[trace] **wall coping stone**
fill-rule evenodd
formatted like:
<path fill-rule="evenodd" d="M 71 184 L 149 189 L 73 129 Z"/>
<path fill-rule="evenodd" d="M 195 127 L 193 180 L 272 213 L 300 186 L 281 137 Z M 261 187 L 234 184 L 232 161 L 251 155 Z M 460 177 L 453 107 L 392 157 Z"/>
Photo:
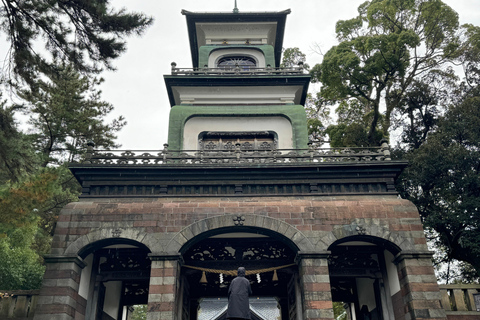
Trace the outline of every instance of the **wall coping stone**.
<path fill-rule="evenodd" d="M 82 259 L 82 258 L 77 255 L 58 255 L 46 254 L 45 256 L 44 254 L 44 259 L 45 263 L 74 263 L 82 269 L 88 264 Z"/>
<path fill-rule="evenodd" d="M 394 264 L 398 264 L 402 261 L 406 259 L 431 259 L 434 253 L 429 251 L 418 252 L 412 251 L 402 251 L 396 255 L 393 261 Z"/>

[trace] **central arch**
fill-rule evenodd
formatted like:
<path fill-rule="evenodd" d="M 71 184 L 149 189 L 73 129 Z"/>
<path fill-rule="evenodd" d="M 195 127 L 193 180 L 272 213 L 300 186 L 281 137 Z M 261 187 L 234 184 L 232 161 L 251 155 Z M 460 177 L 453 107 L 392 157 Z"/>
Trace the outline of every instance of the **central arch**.
<path fill-rule="evenodd" d="M 180 272 L 180 287 L 179 294 L 182 313 L 181 319 L 202 319 L 202 314 L 209 314 L 210 319 L 220 320 L 225 318 L 226 299 L 229 285 L 236 275 L 236 271 L 241 265 L 247 269 L 247 277 L 252 285 L 251 309 L 252 319 L 264 319 L 261 309 L 255 308 L 255 302 L 262 301 L 263 306 L 269 306 L 271 312 L 277 312 L 279 317 L 285 320 L 296 319 L 296 308 L 301 308 L 301 302 L 298 295 L 299 285 L 298 266 L 296 262 L 296 258 L 300 249 L 296 242 L 275 230 L 249 225 L 245 218 L 243 225 L 225 226 L 207 230 L 196 235 L 185 241 L 179 251 L 182 257 L 183 263 Z M 215 301 L 216 311 L 212 311 L 213 301 Z M 292 237 L 298 240 L 300 236 Z M 197 229 L 193 225 L 191 230 Z M 219 304 L 225 305 L 219 308 Z"/>

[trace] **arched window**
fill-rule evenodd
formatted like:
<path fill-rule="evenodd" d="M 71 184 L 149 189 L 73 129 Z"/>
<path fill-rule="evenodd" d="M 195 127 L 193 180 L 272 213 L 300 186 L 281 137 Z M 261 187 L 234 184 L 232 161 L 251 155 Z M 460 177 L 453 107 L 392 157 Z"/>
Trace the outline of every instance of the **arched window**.
<path fill-rule="evenodd" d="M 217 63 L 217 67 L 220 68 L 226 68 L 224 69 L 234 68 L 238 65 L 242 70 L 248 70 L 257 66 L 257 62 L 253 57 L 243 56 L 227 56 L 219 59 Z"/>

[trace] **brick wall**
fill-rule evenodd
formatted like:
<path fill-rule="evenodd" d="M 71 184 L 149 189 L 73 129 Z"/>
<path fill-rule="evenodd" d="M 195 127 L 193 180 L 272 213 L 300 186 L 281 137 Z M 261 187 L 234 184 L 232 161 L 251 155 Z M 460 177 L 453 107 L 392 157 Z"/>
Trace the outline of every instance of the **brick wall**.
<path fill-rule="evenodd" d="M 153 256 L 164 255 L 177 255 L 180 248 L 195 237 L 207 231 L 219 228 L 241 228 L 234 221 L 243 215 L 242 225 L 270 230 L 293 241 L 301 253 L 312 254 L 324 253 L 332 243 L 343 238 L 358 235 L 360 229 L 365 235 L 388 240 L 404 252 L 423 253 L 427 251 L 426 243 L 418 213 L 414 205 L 408 201 L 390 195 L 382 196 L 367 196 L 346 196 L 254 197 L 198 198 L 194 197 L 143 199 L 87 199 L 67 205 L 61 212 L 52 244 L 52 256 L 76 255 L 84 247 L 96 241 L 117 237 L 133 240 L 145 244 L 151 251 Z M 437 311 L 437 297 L 434 293 L 438 291 L 430 261 L 422 258 L 421 265 L 415 265 L 414 260 L 402 258 L 397 261 L 401 264 L 399 275 L 402 282 L 402 296 L 410 319 L 445 319 L 445 314 Z M 305 316 L 309 319 L 332 319 L 330 288 L 326 260 L 309 257 L 301 260 L 301 275 L 304 288 Z M 176 268 L 175 262 L 162 260 L 152 262 L 152 274 L 149 301 L 150 318 L 174 319 Z M 62 313 L 80 319 L 82 304 L 74 294 L 67 292 L 75 286 L 67 286 L 66 296 L 71 296 L 71 301 L 55 307 L 43 299 L 40 313 Z M 41 294 L 51 297 L 56 295 L 47 288 Z"/>

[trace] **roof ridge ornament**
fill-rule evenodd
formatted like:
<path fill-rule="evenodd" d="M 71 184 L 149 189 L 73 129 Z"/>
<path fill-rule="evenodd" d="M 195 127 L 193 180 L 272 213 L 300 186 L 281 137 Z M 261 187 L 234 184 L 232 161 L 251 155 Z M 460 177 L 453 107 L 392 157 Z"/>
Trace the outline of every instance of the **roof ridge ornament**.
<path fill-rule="evenodd" d="M 233 10 L 233 13 L 239 13 L 239 9 L 237 7 L 237 1 L 235 0 L 234 5 L 235 6 Z"/>

